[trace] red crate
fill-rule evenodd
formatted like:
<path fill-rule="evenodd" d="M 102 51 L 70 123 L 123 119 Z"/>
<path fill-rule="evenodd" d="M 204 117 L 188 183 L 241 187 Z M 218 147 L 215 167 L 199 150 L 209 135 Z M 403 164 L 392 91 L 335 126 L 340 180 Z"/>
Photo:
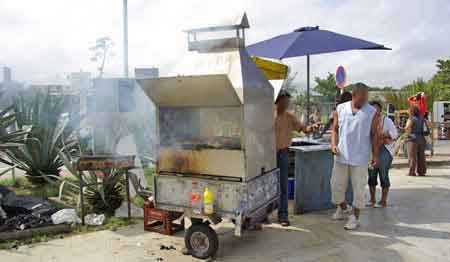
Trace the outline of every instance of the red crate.
<path fill-rule="evenodd" d="M 153 203 L 149 202 L 145 202 L 144 209 L 144 230 L 154 232 L 156 232 L 167 235 L 171 235 L 179 231 L 184 230 L 184 222 L 182 219 L 180 223 L 175 223 L 173 222 L 181 217 L 182 213 L 178 212 L 166 211 L 154 208 Z"/>

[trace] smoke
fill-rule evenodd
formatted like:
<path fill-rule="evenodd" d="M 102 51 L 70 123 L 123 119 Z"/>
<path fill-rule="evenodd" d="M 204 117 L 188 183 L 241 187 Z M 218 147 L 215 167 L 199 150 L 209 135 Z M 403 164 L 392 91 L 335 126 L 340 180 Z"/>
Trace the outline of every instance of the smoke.
<path fill-rule="evenodd" d="M 147 183 L 143 171 L 143 167 L 152 162 L 155 157 L 155 108 L 153 104 L 138 85 L 134 79 L 127 79 L 114 78 L 110 79 L 96 79 L 94 82 L 94 92 L 89 98 L 91 106 L 88 109 L 88 119 L 86 127 L 92 129 L 92 154 L 97 155 L 136 155 L 135 169 L 133 171 L 141 182 L 142 187 L 146 187 Z"/>
<path fill-rule="evenodd" d="M 121 144 L 121 151 L 130 151 L 132 147 L 136 147 L 139 157 L 147 159 L 152 158 L 154 154 L 153 146 L 155 125 L 154 106 L 133 79 L 123 79 L 113 78 L 111 79 L 96 79 L 94 82 L 94 94 L 88 97 L 90 107 L 88 107 L 88 128 L 92 127 L 93 137 L 93 153 L 98 154 L 116 154 L 120 140 L 127 136 L 132 135 L 136 141 L 136 145 L 125 146 L 130 143 Z"/>

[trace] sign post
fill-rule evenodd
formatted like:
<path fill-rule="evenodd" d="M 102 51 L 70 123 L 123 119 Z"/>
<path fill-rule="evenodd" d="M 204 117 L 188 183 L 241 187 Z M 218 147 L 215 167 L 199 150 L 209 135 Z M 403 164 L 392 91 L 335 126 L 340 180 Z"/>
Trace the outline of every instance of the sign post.
<path fill-rule="evenodd" d="M 336 82 L 336 84 L 341 90 L 342 93 L 344 91 L 344 87 L 346 83 L 346 72 L 343 66 L 341 65 L 337 68 L 335 76 Z"/>

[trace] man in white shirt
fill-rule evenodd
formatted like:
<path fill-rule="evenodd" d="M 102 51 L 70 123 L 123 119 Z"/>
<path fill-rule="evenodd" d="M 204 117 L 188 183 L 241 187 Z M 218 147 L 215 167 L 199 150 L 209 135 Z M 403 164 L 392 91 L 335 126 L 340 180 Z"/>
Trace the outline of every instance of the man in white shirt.
<path fill-rule="evenodd" d="M 368 182 L 370 193 L 370 200 L 368 206 L 373 207 L 380 207 L 385 208 L 387 205 L 387 201 L 390 184 L 389 175 L 389 170 L 391 166 L 394 155 L 394 142 L 398 135 L 397 129 L 391 119 L 383 115 L 382 110 L 382 104 L 377 101 L 372 101 L 370 104 L 376 109 L 376 113 L 380 120 L 381 142 L 378 159 L 378 167 L 370 167 L 368 173 Z M 377 204 L 376 199 L 376 188 L 378 175 L 379 177 L 382 190 L 382 195 L 381 199 Z"/>
<path fill-rule="evenodd" d="M 355 83 L 352 89 L 352 100 L 337 106 L 334 119 L 331 143 L 332 151 L 335 155 L 335 159 L 330 184 L 331 184 L 332 202 L 338 206 L 332 218 L 335 220 L 341 220 L 345 218 L 347 214 L 352 213 L 348 217 L 348 221 L 343 228 L 349 230 L 353 230 L 358 228 L 360 224 L 359 218 L 361 209 L 365 207 L 364 195 L 367 184 L 367 171 L 370 160 L 372 166 L 377 166 L 378 162 L 379 137 L 379 118 L 376 117 L 376 112 L 375 108 L 368 104 L 368 86 L 362 83 Z M 353 209 L 347 206 L 345 196 L 349 179 L 351 179 L 353 194 Z"/>

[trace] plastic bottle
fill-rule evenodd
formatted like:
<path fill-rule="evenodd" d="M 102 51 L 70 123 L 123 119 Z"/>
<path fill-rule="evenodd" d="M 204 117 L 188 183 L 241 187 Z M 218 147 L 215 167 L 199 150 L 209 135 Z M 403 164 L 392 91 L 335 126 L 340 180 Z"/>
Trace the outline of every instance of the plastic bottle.
<path fill-rule="evenodd" d="M 197 182 L 193 180 L 192 185 L 192 189 L 190 197 L 191 202 L 191 206 L 194 214 L 200 215 L 202 211 L 201 193 L 202 193 Z"/>
<path fill-rule="evenodd" d="M 214 212 L 214 196 L 213 192 L 208 189 L 208 187 L 205 187 L 204 190 L 203 200 L 204 214 L 207 215 L 212 215 Z"/>

